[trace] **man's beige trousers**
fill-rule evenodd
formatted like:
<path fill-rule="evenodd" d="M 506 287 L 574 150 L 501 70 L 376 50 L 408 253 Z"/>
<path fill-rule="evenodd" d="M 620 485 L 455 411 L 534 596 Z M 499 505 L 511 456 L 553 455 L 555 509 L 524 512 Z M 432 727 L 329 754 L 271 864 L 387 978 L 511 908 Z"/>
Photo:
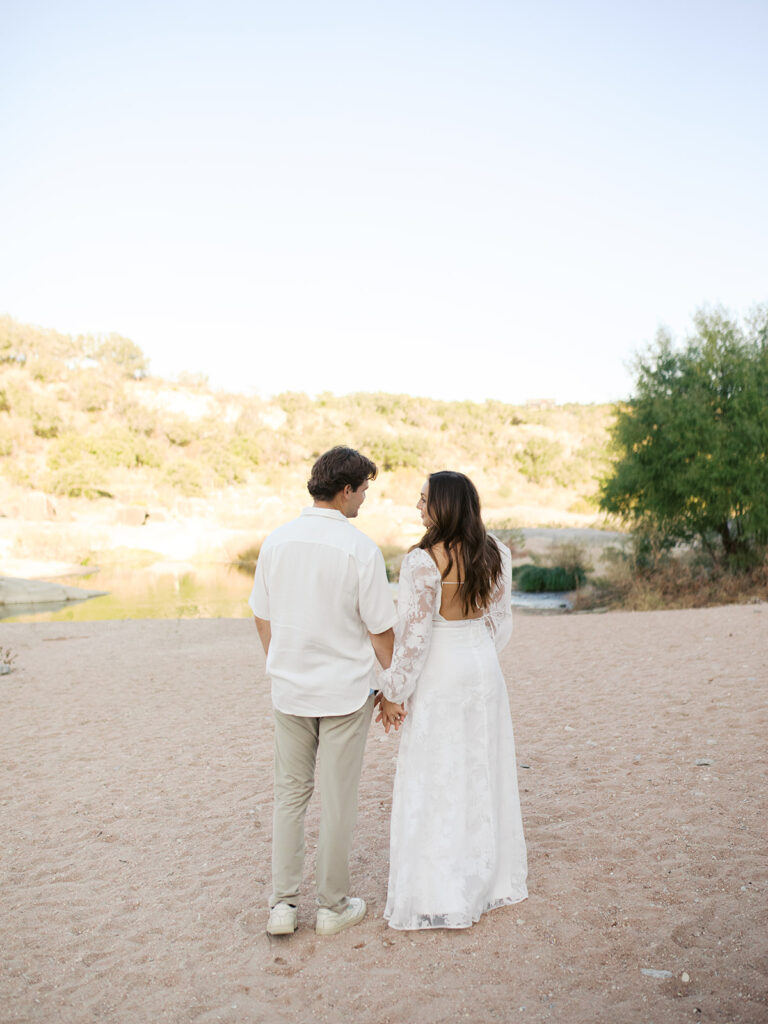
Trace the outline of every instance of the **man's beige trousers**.
<path fill-rule="evenodd" d="M 352 836 L 357 816 L 358 788 L 366 740 L 372 714 L 374 698 L 372 694 L 358 711 L 344 716 L 308 717 L 288 715 L 274 709 L 275 733 L 273 849 L 273 891 L 270 901 L 271 908 L 279 902 L 296 903 L 302 878 L 304 855 L 304 821 L 306 809 L 313 792 L 317 759 L 321 806 L 320 830 L 316 862 L 317 903 L 338 912 L 347 905 L 349 894 L 349 858 Z"/>

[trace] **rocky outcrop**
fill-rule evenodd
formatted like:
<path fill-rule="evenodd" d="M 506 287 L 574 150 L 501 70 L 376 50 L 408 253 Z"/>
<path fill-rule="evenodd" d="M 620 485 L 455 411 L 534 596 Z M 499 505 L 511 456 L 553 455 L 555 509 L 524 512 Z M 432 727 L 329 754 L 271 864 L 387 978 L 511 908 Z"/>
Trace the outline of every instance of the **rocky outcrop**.
<path fill-rule="evenodd" d="M 46 604 L 55 602 L 76 601 L 104 595 L 105 591 L 90 590 L 39 580 L 32 580 L 10 577 L 0 577 L 0 606 Z"/>

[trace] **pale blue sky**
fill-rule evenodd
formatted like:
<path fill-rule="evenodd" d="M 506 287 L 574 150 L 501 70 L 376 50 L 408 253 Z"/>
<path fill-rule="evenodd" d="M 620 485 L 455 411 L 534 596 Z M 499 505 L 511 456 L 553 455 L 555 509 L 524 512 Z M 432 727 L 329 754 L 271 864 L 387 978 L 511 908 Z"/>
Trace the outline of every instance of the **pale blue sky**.
<path fill-rule="evenodd" d="M 216 386 L 261 392 L 384 390 L 451 398 L 610 400 L 625 396 L 631 385 L 625 362 L 665 324 L 682 336 L 697 306 L 720 302 L 739 313 L 768 298 L 767 2 L 726 2 L 396 2 L 92 2 L 0 0 L 0 312 L 65 331 L 118 331 L 142 345 L 158 375 L 203 370 Z"/>

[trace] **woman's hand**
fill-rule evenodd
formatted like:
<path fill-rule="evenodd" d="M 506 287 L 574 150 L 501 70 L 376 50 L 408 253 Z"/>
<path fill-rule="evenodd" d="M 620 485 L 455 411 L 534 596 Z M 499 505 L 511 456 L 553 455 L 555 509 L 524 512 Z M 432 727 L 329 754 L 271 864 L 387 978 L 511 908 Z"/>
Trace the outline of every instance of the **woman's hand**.
<path fill-rule="evenodd" d="M 404 705 L 390 702 L 381 694 L 378 704 L 379 708 L 379 713 L 374 721 L 382 723 L 387 734 L 392 726 L 397 731 L 407 715 Z"/>

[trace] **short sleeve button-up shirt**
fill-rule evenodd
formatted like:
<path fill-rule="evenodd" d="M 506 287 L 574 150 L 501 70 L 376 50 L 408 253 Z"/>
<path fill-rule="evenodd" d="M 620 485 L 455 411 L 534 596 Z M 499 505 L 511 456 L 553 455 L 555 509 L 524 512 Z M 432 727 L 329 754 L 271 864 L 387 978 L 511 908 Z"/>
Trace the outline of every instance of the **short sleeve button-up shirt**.
<path fill-rule="evenodd" d="M 269 621 L 272 630 L 266 669 L 271 679 L 273 704 L 282 713 L 311 717 L 349 714 L 363 706 L 375 679 L 374 668 L 375 656 L 367 633 L 381 633 L 393 626 L 397 618 L 387 578 L 383 557 L 377 546 L 336 509 L 311 507 L 304 509 L 299 517 L 272 532 L 261 547 L 249 604 L 255 616 Z"/>

